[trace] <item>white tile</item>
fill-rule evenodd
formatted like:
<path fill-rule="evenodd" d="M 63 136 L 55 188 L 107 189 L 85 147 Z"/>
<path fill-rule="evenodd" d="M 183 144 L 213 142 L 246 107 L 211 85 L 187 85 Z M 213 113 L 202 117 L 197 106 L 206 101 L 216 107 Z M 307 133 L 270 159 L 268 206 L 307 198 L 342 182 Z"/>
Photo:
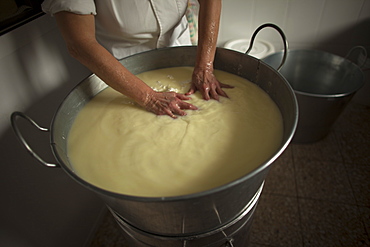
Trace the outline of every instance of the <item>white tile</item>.
<path fill-rule="evenodd" d="M 287 0 L 266 0 L 262 1 L 256 1 L 255 4 L 253 11 L 254 13 L 254 18 L 253 23 L 255 27 L 259 26 L 261 24 L 268 22 L 274 23 L 279 25 L 283 25 L 286 17 L 287 8 L 289 1 Z"/>
<path fill-rule="evenodd" d="M 319 0 L 309 0 L 311 1 L 303 0 L 292 0 L 289 2 L 288 15 L 288 19 L 285 31 L 289 42 L 293 42 L 312 43 L 316 42 L 319 25 L 325 1 Z"/>
<path fill-rule="evenodd" d="M 365 0 L 360 12 L 357 22 L 351 37 L 351 46 L 358 45 L 366 46 L 370 47 L 370 0 Z"/>
<path fill-rule="evenodd" d="M 325 43 L 331 43 L 344 44 L 349 43 L 352 35 L 353 29 L 355 26 L 361 11 L 364 0 L 326 0 L 324 11 L 321 20 L 318 35 L 318 42 Z"/>
<path fill-rule="evenodd" d="M 6 56 L 31 42 L 40 38 L 47 33 L 52 30 L 56 30 L 57 28 L 56 22 L 54 18 L 48 15 L 44 15 L 40 17 L 23 25 L 12 31 L 0 36 L 0 59 Z"/>
<path fill-rule="evenodd" d="M 263 1 L 256 1 L 253 11 L 254 13 L 253 26 L 253 30 L 254 30 L 261 25 L 265 23 L 272 23 L 278 25 L 283 31 L 285 28 L 287 13 L 288 6 L 289 0 L 265 0 Z M 261 30 L 257 37 L 264 40 L 268 41 L 272 43 L 281 43 L 281 38 L 279 34 L 273 29 L 269 28 L 270 29 Z"/>
<path fill-rule="evenodd" d="M 48 25 L 49 18 L 43 18 L 29 24 L 11 32 L 0 38 L 0 47 L 5 49 L 0 49 L 0 135 L 10 125 L 9 118 L 11 112 L 27 109 L 33 103 L 41 99 L 57 88 L 63 85 L 68 85 L 72 86 L 76 84 L 91 73 L 82 65 L 68 54 L 62 37 L 57 29 L 44 29 Z M 20 37 L 27 37 L 27 40 L 19 40 Z"/>
<path fill-rule="evenodd" d="M 218 43 L 223 44 L 228 41 L 234 39 L 249 39 L 251 35 L 252 20 L 253 18 L 252 6 L 254 5 L 254 0 L 236 0 L 234 1 L 223 1 L 222 8 L 220 28 Z"/>
<path fill-rule="evenodd" d="M 347 46 L 352 46 L 356 44 L 369 45 L 370 39 L 370 0 L 261 0 L 235 0 L 223 2 L 222 20 L 219 41 L 225 42 L 230 39 L 249 38 L 257 27 L 264 23 L 271 22 L 281 27 L 286 35 L 291 48 L 298 47 L 320 47 L 334 45 Z M 276 31 L 267 29 L 262 31 L 258 34 L 257 39 L 263 39 L 274 44 L 277 51 L 283 47 L 280 37 Z"/>
<path fill-rule="evenodd" d="M 364 1 L 359 17 L 359 21 L 363 21 L 370 18 L 370 0 L 364 0 Z"/>

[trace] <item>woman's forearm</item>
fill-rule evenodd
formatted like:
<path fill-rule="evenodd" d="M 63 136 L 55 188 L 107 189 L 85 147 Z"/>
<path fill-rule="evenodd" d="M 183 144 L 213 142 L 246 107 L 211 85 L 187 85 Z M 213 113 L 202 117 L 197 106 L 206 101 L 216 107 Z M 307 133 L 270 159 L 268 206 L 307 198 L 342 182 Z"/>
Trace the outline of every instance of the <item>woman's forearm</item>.
<path fill-rule="evenodd" d="M 216 49 L 217 41 L 219 30 L 219 26 L 221 10 L 221 0 L 199 0 L 200 5 L 199 16 L 199 21 L 198 28 L 199 26 L 198 37 L 198 41 L 197 56 L 196 67 L 208 69 L 213 69 L 213 63 Z"/>
<path fill-rule="evenodd" d="M 214 67 L 214 61 L 217 44 L 217 40 L 219 31 L 219 26 L 221 10 L 221 0 L 199 0 L 200 5 L 199 18 L 198 44 L 196 62 L 192 77 L 192 85 L 190 89 L 187 93 L 188 96 L 199 90 L 205 100 L 214 99 L 219 101 L 219 96 L 227 97 L 227 94 L 221 88 L 233 88 L 230 86 L 219 82 L 213 73 Z"/>

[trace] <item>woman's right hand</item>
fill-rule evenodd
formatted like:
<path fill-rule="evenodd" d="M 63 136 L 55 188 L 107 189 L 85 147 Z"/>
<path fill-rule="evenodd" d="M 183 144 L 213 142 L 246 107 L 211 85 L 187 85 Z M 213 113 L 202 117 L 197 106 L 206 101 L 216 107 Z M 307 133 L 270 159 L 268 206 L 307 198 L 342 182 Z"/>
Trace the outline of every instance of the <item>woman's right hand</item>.
<path fill-rule="evenodd" d="M 157 92 L 153 91 L 152 93 L 148 94 L 144 103 L 143 106 L 146 110 L 152 112 L 157 115 L 167 115 L 175 119 L 177 115 L 181 116 L 185 116 L 186 114 L 185 110 L 196 110 L 199 108 L 189 103 L 183 101 L 191 99 L 191 98 L 179 93 L 171 92 Z"/>

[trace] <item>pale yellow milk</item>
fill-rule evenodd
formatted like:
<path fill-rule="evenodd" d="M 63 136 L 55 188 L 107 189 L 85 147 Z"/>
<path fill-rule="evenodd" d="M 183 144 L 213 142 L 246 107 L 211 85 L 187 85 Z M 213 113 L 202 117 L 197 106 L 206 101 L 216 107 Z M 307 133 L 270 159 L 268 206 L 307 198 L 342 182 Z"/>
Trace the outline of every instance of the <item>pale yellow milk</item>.
<path fill-rule="evenodd" d="M 283 122 L 278 108 L 266 93 L 254 84 L 240 77 L 221 71 L 215 71 L 216 78 L 223 83 L 235 86 L 231 89 L 224 89 L 230 98 L 221 97 L 220 101 L 202 99 L 199 93 L 194 94 L 188 102 L 198 107 L 195 111 L 187 110 L 187 115 L 173 119 L 168 116 L 157 116 L 139 107 L 129 99 L 110 88 L 105 89 L 90 101 L 77 116 L 68 138 L 68 152 L 74 171 L 82 178 L 90 183 L 107 190 L 129 195 L 152 197 L 176 196 L 203 191 L 228 183 L 250 172 L 267 160 L 277 151 L 282 142 Z M 191 67 L 177 67 L 146 72 L 137 76 L 157 91 L 173 91 L 184 93 L 189 90 L 192 71 Z"/>

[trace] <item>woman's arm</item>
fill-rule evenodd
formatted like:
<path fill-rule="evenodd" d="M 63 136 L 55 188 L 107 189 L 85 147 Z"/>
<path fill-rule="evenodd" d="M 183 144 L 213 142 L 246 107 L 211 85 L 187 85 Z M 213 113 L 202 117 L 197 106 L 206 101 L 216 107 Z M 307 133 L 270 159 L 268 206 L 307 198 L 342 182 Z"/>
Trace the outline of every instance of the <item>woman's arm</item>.
<path fill-rule="evenodd" d="M 199 90 L 203 96 L 203 98 L 207 100 L 212 99 L 219 100 L 219 95 L 227 97 L 227 94 L 220 88 L 231 88 L 231 86 L 220 83 L 215 77 L 213 73 L 213 66 L 219 30 L 219 26 L 221 11 L 221 0 L 199 0 L 200 5 L 199 18 L 198 44 L 197 53 L 197 57 L 192 79 L 192 86 L 187 95 L 189 95 Z"/>
<path fill-rule="evenodd" d="M 147 110 L 153 112 L 158 115 L 168 115 L 174 118 L 178 115 L 186 115 L 183 109 L 196 109 L 196 107 L 183 101 L 189 98 L 181 94 L 171 92 L 165 93 L 158 93 L 153 90 L 142 81 L 130 72 L 111 54 L 102 46 L 97 41 L 95 35 L 95 21 L 93 15 L 80 15 L 68 12 L 60 12 L 55 15 L 59 28 L 66 43 L 69 53 L 99 77 L 112 88 L 125 95 L 131 98 L 136 102 Z"/>

